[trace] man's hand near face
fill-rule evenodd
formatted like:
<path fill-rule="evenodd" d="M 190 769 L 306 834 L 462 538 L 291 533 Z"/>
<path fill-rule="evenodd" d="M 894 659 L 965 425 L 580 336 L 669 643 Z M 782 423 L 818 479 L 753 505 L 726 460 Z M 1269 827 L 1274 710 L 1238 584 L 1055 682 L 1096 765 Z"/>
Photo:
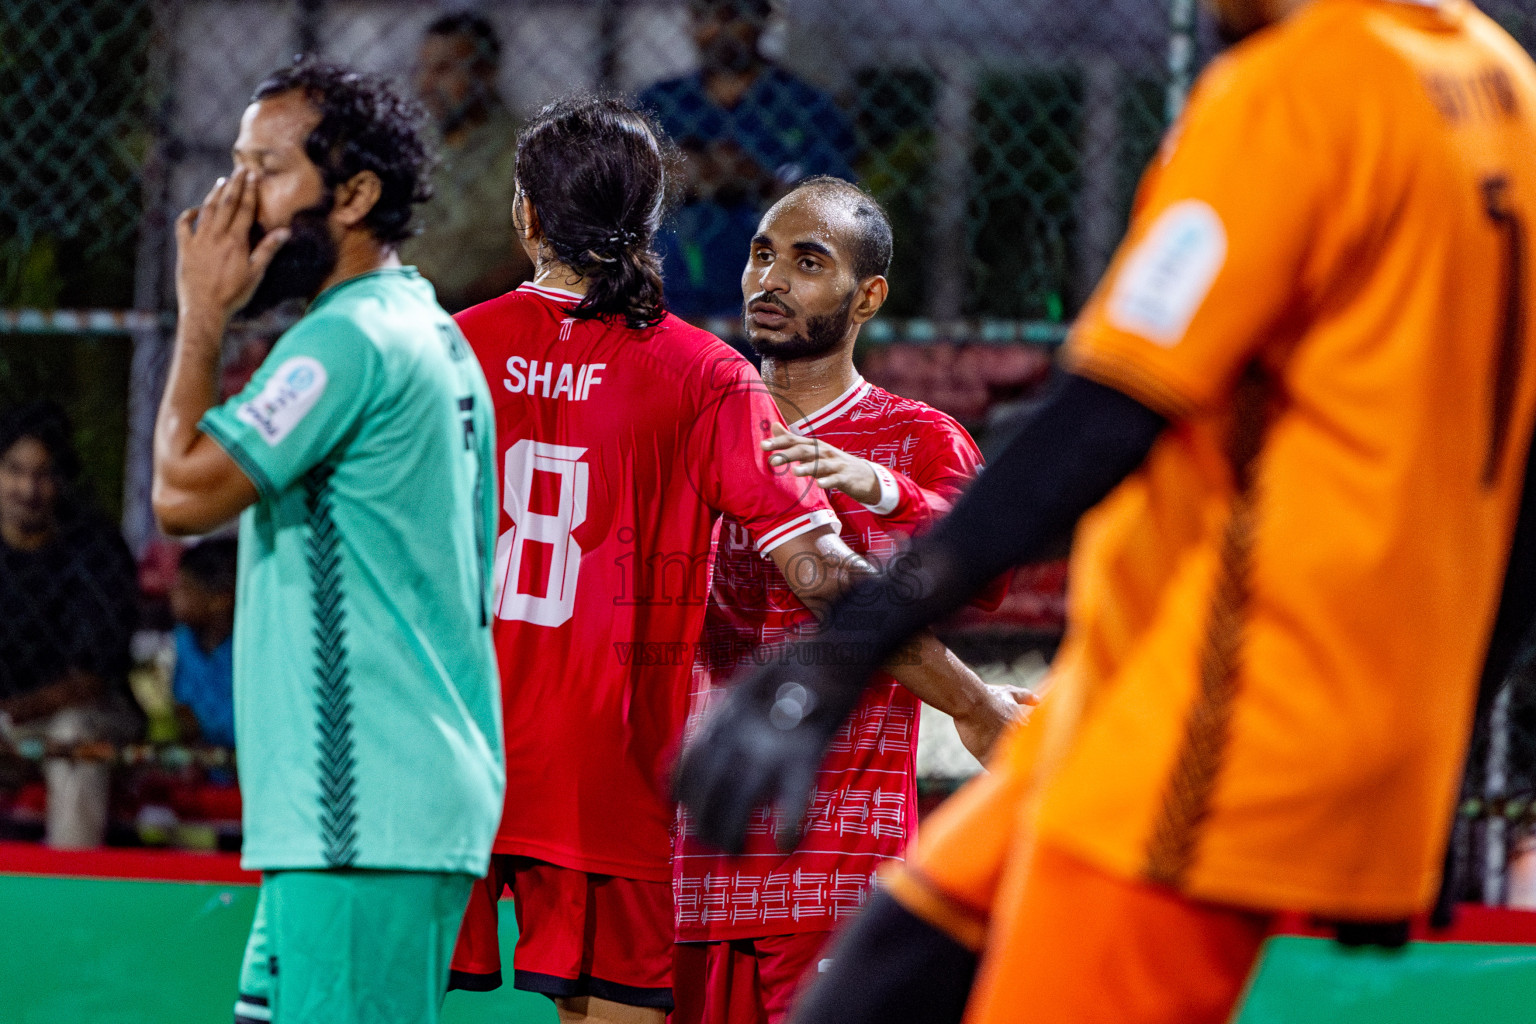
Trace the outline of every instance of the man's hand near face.
<path fill-rule="evenodd" d="M 250 232 L 256 216 L 257 190 L 250 171 L 242 168 L 216 182 L 200 207 L 185 210 L 175 223 L 178 248 L 176 277 L 179 317 L 202 324 L 217 323 L 221 337 L 223 325 L 250 300 L 278 249 L 289 239 L 288 228 L 278 228 L 266 233 L 253 250 L 250 245 Z"/>
<path fill-rule="evenodd" d="M 252 172 L 243 168 L 216 182 L 199 208 L 186 210 L 176 223 L 178 318 L 171 368 L 156 425 L 154 477 L 152 499 L 162 530 L 171 535 L 205 532 L 231 518 L 256 500 L 256 487 L 223 449 L 197 429 L 200 418 L 218 399 L 215 377 L 224 330 L 231 316 L 248 302 L 280 247 L 289 239 L 288 228 L 270 230 L 252 250 L 249 237 L 256 215 L 257 191 Z"/>

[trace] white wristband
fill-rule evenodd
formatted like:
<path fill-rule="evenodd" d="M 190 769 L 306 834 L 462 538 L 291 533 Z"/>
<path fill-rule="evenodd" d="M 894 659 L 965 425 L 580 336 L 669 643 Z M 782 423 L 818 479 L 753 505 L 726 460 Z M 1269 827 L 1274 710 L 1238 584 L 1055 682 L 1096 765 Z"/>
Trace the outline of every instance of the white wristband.
<path fill-rule="evenodd" d="M 880 483 L 880 497 L 877 504 L 864 506 L 875 514 L 885 516 L 894 511 L 900 500 L 900 491 L 893 473 L 885 467 L 872 461 L 866 460 L 867 464 L 871 467 Z"/>

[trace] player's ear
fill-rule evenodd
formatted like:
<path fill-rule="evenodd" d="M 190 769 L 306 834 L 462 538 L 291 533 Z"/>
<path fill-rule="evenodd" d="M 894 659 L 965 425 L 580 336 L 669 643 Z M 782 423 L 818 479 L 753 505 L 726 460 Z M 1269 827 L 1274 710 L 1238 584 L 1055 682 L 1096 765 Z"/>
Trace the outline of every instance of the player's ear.
<path fill-rule="evenodd" d="M 363 170 L 336 188 L 333 215 L 346 228 L 355 227 L 362 222 L 377 203 L 382 193 L 382 182 L 376 173 L 370 170 Z"/>
<path fill-rule="evenodd" d="M 542 238 L 542 232 L 540 221 L 536 210 L 526 193 L 518 192 L 515 208 L 514 226 L 524 240 L 536 243 Z"/>
<path fill-rule="evenodd" d="M 884 276 L 877 275 L 860 282 L 858 297 L 851 311 L 852 318 L 856 324 L 862 324 L 873 318 L 882 306 L 888 295 L 888 282 Z"/>

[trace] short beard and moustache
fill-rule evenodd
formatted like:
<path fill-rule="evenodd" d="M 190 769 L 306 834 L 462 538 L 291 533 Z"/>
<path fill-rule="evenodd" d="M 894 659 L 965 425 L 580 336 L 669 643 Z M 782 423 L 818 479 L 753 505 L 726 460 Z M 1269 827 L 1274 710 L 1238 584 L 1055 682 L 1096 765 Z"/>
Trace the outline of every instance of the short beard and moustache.
<path fill-rule="evenodd" d="M 837 310 L 830 314 L 807 317 L 805 324 L 805 331 L 782 341 L 771 341 L 755 336 L 748 322 L 748 339 L 753 349 L 762 357 L 780 360 L 792 360 L 819 357 L 835 350 L 844 342 L 852 319 L 851 306 L 857 290 L 849 292 Z M 763 302 L 774 306 L 787 315 L 789 311 L 768 298 L 754 299 L 753 302 Z"/>
<path fill-rule="evenodd" d="M 278 250 L 249 301 L 239 312 L 242 317 L 255 317 L 290 299 L 313 299 L 334 271 L 339 259 L 338 248 L 328 229 L 327 219 L 334 205 L 334 195 L 328 192 L 321 201 L 294 214 L 289 225 L 290 237 Z M 252 223 L 249 241 L 253 249 L 266 233 L 259 223 Z"/>
<path fill-rule="evenodd" d="M 438 132 L 445 137 L 452 134 L 488 109 L 494 94 L 491 86 L 477 80 L 462 101 L 454 104 L 443 102 L 438 104 Z"/>

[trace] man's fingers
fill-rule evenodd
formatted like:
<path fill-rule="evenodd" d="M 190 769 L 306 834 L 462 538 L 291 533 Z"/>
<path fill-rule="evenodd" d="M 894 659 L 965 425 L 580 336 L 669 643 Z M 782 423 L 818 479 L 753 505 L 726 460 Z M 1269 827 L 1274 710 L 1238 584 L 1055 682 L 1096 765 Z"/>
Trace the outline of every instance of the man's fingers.
<path fill-rule="evenodd" d="M 1000 695 L 1016 704 L 1031 706 L 1037 706 L 1040 702 L 1040 697 L 1030 689 L 1009 684 L 992 687 Z"/>
<path fill-rule="evenodd" d="M 836 490 L 845 494 L 849 493 L 849 488 L 855 485 L 846 472 L 835 472 L 815 477 L 817 484 L 825 490 Z"/>
<path fill-rule="evenodd" d="M 804 819 L 811 801 L 818 765 L 791 760 L 784 766 L 775 807 L 779 823 L 776 832 L 776 843 L 780 851 L 787 853 L 796 847 L 803 831 Z"/>
<path fill-rule="evenodd" d="M 193 236 L 193 229 L 198 217 L 199 209 L 195 207 L 184 210 L 177 218 L 175 225 L 175 231 L 178 247 L 184 249 Z"/>
<path fill-rule="evenodd" d="M 824 487 L 832 486 L 829 478 L 838 477 L 845 483 L 847 479 L 846 465 L 838 461 L 822 459 L 814 461 L 810 461 L 798 463 L 793 470 L 796 475 L 813 477 Z"/>
<path fill-rule="evenodd" d="M 204 198 L 200 205 L 205 210 L 211 210 L 221 193 L 227 181 L 226 177 L 220 176 L 214 183 Z"/>
<path fill-rule="evenodd" d="M 277 252 L 290 236 L 289 228 L 277 228 L 266 234 L 251 253 L 249 261 L 252 268 L 263 275 Z"/>
<path fill-rule="evenodd" d="M 794 445 L 775 452 L 769 459 L 770 465 L 777 466 L 792 462 L 818 461 L 820 453 L 815 442 L 806 442 L 802 441 Z"/>
<path fill-rule="evenodd" d="M 783 446 L 774 450 L 774 454 L 770 455 L 770 465 L 780 465 L 787 461 L 794 461 L 815 458 L 818 451 L 815 442 L 808 442 L 803 439 L 794 439 L 792 443 L 787 443 Z"/>
<path fill-rule="evenodd" d="M 730 826 L 738 796 L 745 781 L 741 776 L 749 761 L 727 735 L 731 730 L 721 728 L 727 707 L 712 712 L 704 726 L 680 759 L 676 782 L 676 795 L 688 808 L 699 835 L 714 844 L 730 849 L 734 831 Z"/>
<path fill-rule="evenodd" d="M 214 206 L 216 213 L 215 228 L 222 231 L 230 227 L 235 217 L 244 191 L 246 173 L 242 170 L 237 170 L 226 182 L 215 202 Z"/>
<path fill-rule="evenodd" d="M 232 226 L 236 232 L 242 236 L 248 237 L 251 223 L 254 221 L 257 201 L 257 189 L 249 173 L 242 171 L 239 176 L 240 183 L 235 210 L 233 214 Z"/>
<path fill-rule="evenodd" d="M 721 744 L 712 738 L 713 730 L 705 726 L 695 738 L 684 746 L 674 773 L 673 790 L 674 798 L 696 812 L 704 797 L 721 752 Z"/>
<path fill-rule="evenodd" d="M 736 751 L 743 756 L 730 759 L 729 765 L 717 758 L 708 775 L 699 780 L 704 791 L 692 806 L 700 837 L 730 854 L 740 853 L 744 847 L 746 826 L 761 782 L 760 773 L 751 757 Z"/>
<path fill-rule="evenodd" d="M 198 223 L 200 232 L 217 232 L 223 227 L 225 219 L 225 201 L 230 189 L 230 178 L 220 176 L 204 201 L 199 213 Z"/>
<path fill-rule="evenodd" d="M 788 430 L 784 425 L 777 423 L 771 425 L 773 433 L 771 437 L 761 442 L 762 449 L 771 451 L 783 449 L 798 443 L 803 443 L 809 440 Z"/>

